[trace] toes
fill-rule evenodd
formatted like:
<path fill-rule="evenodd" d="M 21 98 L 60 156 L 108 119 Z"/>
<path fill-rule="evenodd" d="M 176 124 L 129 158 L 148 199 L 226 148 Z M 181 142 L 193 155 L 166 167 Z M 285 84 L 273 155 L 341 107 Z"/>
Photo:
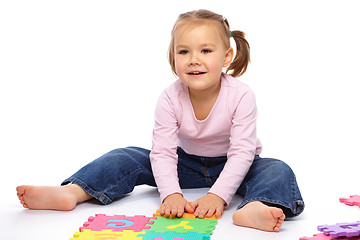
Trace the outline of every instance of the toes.
<path fill-rule="evenodd" d="M 279 219 L 278 217 L 278 220 L 274 228 L 272 229 L 277 232 L 278 231 L 279 231 L 284 221 L 285 217 L 284 213 Z"/>
<path fill-rule="evenodd" d="M 18 186 L 16 189 L 18 198 L 20 201 L 21 202 L 25 201 L 24 200 L 25 187 L 23 186 Z"/>
<path fill-rule="evenodd" d="M 18 199 L 21 201 L 24 201 L 24 199 L 23 195 L 18 195 Z"/>
<path fill-rule="evenodd" d="M 24 208 L 29 208 L 27 204 L 23 201 L 20 201 L 20 202 Z"/>
<path fill-rule="evenodd" d="M 24 208 L 28 208 L 28 207 L 24 200 L 20 200 L 20 202 L 23 206 Z"/>
<path fill-rule="evenodd" d="M 271 215 L 272 213 L 273 217 L 281 219 L 279 218 L 282 218 L 284 216 L 285 216 L 282 210 L 282 209 L 274 207 L 269 208 L 271 209 Z"/>
<path fill-rule="evenodd" d="M 18 195 L 23 195 L 25 191 L 25 188 L 27 187 L 23 186 L 20 186 L 16 187 L 17 195 L 20 196 Z"/>

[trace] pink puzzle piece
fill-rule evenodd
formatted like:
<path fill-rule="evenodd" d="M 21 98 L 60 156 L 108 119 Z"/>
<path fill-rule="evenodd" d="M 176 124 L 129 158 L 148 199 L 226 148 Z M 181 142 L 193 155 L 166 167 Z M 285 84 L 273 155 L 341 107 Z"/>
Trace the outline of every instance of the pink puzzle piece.
<path fill-rule="evenodd" d="M 318 226 L 318 230 L 323 232 L 325 235 L 329 235 L 334 238 L 343 237 L 353 237 L 357 236 L 357 238 L 360 234 L 360 221 L 356 222 L 350 223 L 340 223 L 332 225 L 324 225 Z"/>
<path fill-rule="evenodd" d="M 318 233 L 320 234 L 316 234 L 312 237 L 302 237 L 298 240 L 330 240 L 333 238 L 330 236 L 328 236 L 322 233 Z"/>
<path fill-rule="evenodd" d="M 360 207 L 360 196 L 358 195 L 354 195 L 350 196 L 350 198 L 340 198 L 339 200 L 345 204 L 351 206 L 355 205 L 359 207 Z"/>
<path fill-rule="evenodd" d="M 328 235 L 326 235 L 323 233 L 318 233 L 320 234 L 316 234 L 312 237 L 302 237 L 298 240 L 360 240 L 360 237 L 343 237 L 334 239 L 334 238 Z"/>
<path fill-rule="evenodd" d="M 80 231 L 83 229 L 90 229 L 94 231 L 100 231 L 104 229 L 110 229 L 114 231 L 132 230 L 135 232 L 140 232 L 151 227 L 146 225 L 150 224 L 154 224 L 153 220 L 157 218 L 153 217 L 147 217 L 139 215 L 131 217 L 123 215 L 108 216 L 104 214 L 96 214 L 95 217 L 89 217 L 88 222 L 84 222 L 83 227 L 80 227 Z"/>

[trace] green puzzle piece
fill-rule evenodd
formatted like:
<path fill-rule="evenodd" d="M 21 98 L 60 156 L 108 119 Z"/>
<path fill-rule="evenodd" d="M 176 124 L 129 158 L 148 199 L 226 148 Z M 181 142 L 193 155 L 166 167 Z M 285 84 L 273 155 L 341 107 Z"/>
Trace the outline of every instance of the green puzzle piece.
<path fill-rule="evenodd" d="M 158 232 L 162 232 L 173 231 L 177 233 L 198 232 L 196 233 L 203 234 L 212 234 L 214 230 L 218 220 L 216 219 L 201 219 L 197 218 L 193 219 L 177 218 L 173 218 L 157 217 L 157 218 L 154 222 L 154 223 L 149 230 L 151 231 Z"/>

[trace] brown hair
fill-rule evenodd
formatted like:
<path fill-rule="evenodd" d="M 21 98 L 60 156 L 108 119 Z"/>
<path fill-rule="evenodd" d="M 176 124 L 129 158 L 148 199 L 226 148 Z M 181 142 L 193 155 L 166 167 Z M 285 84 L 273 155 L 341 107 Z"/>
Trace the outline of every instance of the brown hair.
<path fill-rule="evenodd" d="M 214 21 L 218 23 L 214 26 L 217 26 L 220 32 L 221 37 L 223 40 L 226 48 L 230 48 L 230 37 L 234 37 L 233 38 L 236 44 L 236 54 L 233 60 L 225 72 L 232 70 L 230 74 L 234 77 L 238 77 L 244 74 L 250 61 L 250 47 L 245 37 L 244 32 L 240 31 L 230 31 L 230 27 L 228 22 L 226 18 L 221 15 L 215 13 L 207 10 L 202 9 L 180 14 L 173 27 L 171 35 L 171 40 L 169 48 L 168 59 L 173 72 L 176 76 L 174 53 L 174 44 L 175 34 L 179 27 L 185 23 L 193 22 L 196 23 L 202 23 L 210 21 Z"/>

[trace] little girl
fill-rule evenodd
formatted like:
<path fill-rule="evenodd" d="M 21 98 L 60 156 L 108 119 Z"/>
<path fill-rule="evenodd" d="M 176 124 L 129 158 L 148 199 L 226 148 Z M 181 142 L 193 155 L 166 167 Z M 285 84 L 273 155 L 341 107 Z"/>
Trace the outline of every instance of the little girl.
<path fill-rule="evenodd" d="M 197 10 L 180 15 L 174 26 L 169 51 L 169 59 L 173 72 L 180 78 L 163 92 L 158 101 L 155 113 L 155 125 L 153 131 L 153 143 L 151 151 L 135 147 L 130 147 L 113 150 L 85 166 L 63 182 L 61 186 L 17 186 L 18 197 L 25 208 L 38 209 L 72 210 L 77 203 L 94 198 L 106 205 L 116 198 L 132 191 L 136 185 L 147 184 L 158 188 L 161 200 L 160 214 L 166 217 L 173 216 L 181 217 L 185 211 L 193 213 L 200 218 L 209 217 L 213 215 L 221 216 L 225 208 L 230 202 L 234 194 L 239 194 L 245 197 L 233 216 L 233 221 L 237 225 L 269 231 L 279 231 L 284 219 L 299 215 L 305 207 L 293 172 L 285 163 L 279 160 L 259 157 L 262 147 L 256 135 L 257 110 L 253 93 L 248 86 L 234 78 L 241 75 L 246 71 L 249 60 L 249 46 L 242 31 L 230 31 L 228 21 L 222 16 L 206 10 Z M 191 203 L 187 202 L 182 195 L 182 188 L 199 188 L 211 187 L 206 195 Z M 232 37 L 236 44 L 236 56 L 229 44 Z M 230 75 L 221 71 L 226 68 Z"/>

